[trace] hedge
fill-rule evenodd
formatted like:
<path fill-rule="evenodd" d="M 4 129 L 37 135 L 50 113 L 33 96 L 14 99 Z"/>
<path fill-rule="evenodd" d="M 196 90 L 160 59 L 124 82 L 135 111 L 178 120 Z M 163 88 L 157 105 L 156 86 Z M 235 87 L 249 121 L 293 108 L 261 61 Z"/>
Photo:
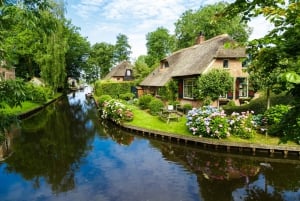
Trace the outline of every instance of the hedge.
<path fill-rule="evenodd" d="M 95 95 L 98 96 L 105 95 L 109 95 L 113 98 L 119 98 L 120 94 L 124 94 L 132 92 L 131 91 L 131 87 L 135 85 L 133 84 L 135 83 L 126 81 L 122 82 L 103 81 L 101 81 L 100 80 L 95 82 L 95 86 L 94 91 L 95 89 Z"/>

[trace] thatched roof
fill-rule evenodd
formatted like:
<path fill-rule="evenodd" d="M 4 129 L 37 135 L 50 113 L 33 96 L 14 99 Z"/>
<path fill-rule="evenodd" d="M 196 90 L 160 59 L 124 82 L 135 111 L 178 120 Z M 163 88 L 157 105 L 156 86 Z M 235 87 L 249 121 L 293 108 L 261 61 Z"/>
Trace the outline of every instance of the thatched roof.
<path fill-rule="evenodd" d="M 224 47 L 225 44 L 230 43 L 234 43 L 233 39 L 227 34 L 223 34 L 205 41 L 199 44 L 192 46 L 188 48 L 182 49 L 174 53 L 161 61 L 167 61 L 169 65 L 167 69 L 160 70 L 160 67 L 157 68 L 144 79 L 140 84 L 142 86 L 164 86 L 168 80 L 169 80 L 173 77 L 192 76 L 196 76 L 202 74 L 216 58 L 242 58 L 246 57 L 245 48 L 237 47 L 239 48 L 230 48 Z"/>
<path fill-rule="evenodd" d="M 111 69 L 111 71 L 102 79 L 107 80 L 108 80 L 112 78 L 113 77 L 124 77 L 125 75 L 126 68 L 127 69 L 132 69 L 132 66 L 130 62 L 128 61 L 124 61 L 122 62 Z"/>

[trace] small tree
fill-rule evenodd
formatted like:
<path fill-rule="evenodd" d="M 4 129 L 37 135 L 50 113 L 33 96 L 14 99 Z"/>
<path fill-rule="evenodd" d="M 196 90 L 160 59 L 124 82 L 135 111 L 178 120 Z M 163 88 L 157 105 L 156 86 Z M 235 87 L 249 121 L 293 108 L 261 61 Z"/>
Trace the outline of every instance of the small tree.
<path fill-rule="evenodd" d="M 221 95 L 227 92 L 232 89 L 233 84 L 233 80 L 228 71 L 218 69 L 214 69 L 205 74 L 201 75 L 198 80 L 197 83 L 197 97 L 202 100 L 206 101 L 211 99 L 213 101 L 217 100 L 219 100 L 220 95 Z M 219 101 L 218 101 L 218 105 L 219 105 Z"/>

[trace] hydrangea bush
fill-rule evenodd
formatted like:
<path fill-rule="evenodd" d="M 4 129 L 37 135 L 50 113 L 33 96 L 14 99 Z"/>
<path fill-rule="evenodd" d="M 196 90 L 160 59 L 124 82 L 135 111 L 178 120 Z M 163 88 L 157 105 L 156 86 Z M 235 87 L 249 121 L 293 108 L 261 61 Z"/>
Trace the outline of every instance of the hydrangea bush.
<path fill-rule="evenodd" d="M 233 113 L 229 116 L 225 114 L 223 110 L 210 106 L 205 106 L 199 109 L 194 108 L 188 112 L 187 117 L 187 121 L 186 125 L 192 133 L 194 135 L 199 135 L 199 137 L 220 138 L 225 138 L 231 135 L 238 136 L 242 138 L 249 138 L 253 137 L 256 128 L 255 123 L 253 120 L 253 113 L 249 112 L 237 113 Z"/>
<path fill-rule="evenodd" d="M 119 124 L 124 121 L 131 121 L 133 118 L 133 113 L 130 108 L 118 100 L 112 99 L 108 101 L 105 101 L 102 105 L 100 110 L 100 114 L 102 119 L 107 119 L 111 120 L 116 123 Z"/>

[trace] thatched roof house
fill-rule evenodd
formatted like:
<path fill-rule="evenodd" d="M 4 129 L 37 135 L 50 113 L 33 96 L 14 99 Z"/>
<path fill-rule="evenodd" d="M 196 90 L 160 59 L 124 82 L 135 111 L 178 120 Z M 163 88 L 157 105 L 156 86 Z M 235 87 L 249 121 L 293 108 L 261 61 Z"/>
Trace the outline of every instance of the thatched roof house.
<path fill-rule="evenodd" d="M 245 82 L 248 75 L 243 71 L 242 58 L 246 58 L 245 48 L 241 47 L 235 47 L 235 42 L 229 35 L 223 34 L 205 41 L 202 34 L 198 37 L 198 44 L 175 52 L 171 55 L 161 60 L 161 64 L 142 81 L 139 85 L 148 93 L 150 90 L 152 94 L 157 94 L 157 88 L 165 85 L 169 80 L 174 79 L 178 81 L 179 85 L 178 97 L 181 99 L 191 100 L 193 99 L 192 88 L 197 77 L 213 68 L 221 68 L 228 69 L 231 75 L 236 79 L 240 76 L 242 81 Z M 240 93 L 236 89 L 235 94 Z"/>
<path fill-rule="evenodd" d="M 111 69 L 111 71 L 102 79 L 107 80 L 124 81 L 128 81 L 133 79 L 133 67 L 129 61 L 124 61 L 122 62 Z"/>

